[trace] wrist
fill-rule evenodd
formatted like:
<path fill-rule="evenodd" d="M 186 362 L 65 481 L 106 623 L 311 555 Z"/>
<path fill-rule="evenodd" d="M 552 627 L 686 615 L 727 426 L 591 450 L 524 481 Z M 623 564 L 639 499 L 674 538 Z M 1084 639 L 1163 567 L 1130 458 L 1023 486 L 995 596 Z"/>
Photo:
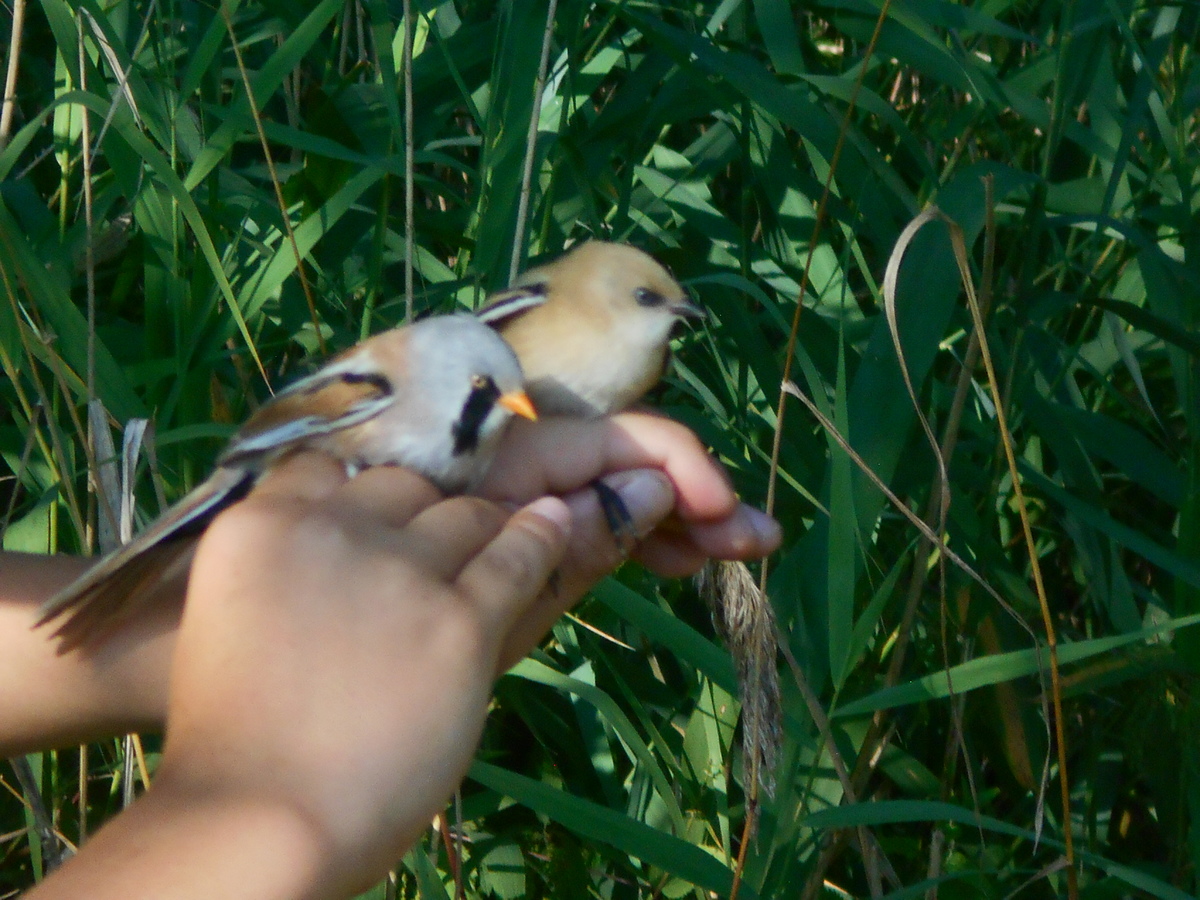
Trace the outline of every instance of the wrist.
<path fill-rule="evenodd" d="M 333 869 L 323 834 L 295 805 L 241 791 L 213 790 L 166 777 L 157 779 L 153 788 L 107 825 L 67 863 L 28 895 L 32 900 L 87 896 L 93 900 L 112 898 L 226 898 L 230 900 L 312 900 L 342 896 L 329 874 Z"/>
<path fill-rule="evenodd" d="M 178 603 L 166 602 L 151 615 L 137 620 L 100 646 L 85 652 L 60 653 L 50 626 L 34 629 L 42 602 L 87 568 L 88 561 L 77 557 L 48 557 L 3 552 L 0 556 L 0 721 L 4 721 L 4 732 L 0 737 L 0 756 L 55 746 L 64 746 L 134 730 L 158 730 L 166 713 L 166 685 L 178 614 Z"/>

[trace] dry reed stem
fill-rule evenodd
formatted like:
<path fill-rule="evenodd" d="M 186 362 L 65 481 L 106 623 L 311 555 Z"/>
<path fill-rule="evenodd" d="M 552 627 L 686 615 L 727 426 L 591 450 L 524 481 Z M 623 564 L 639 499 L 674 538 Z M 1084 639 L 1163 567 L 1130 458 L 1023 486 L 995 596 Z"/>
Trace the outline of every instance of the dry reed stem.
<path fill-rule="evenodd" d="M 965 287 L 973 325 L 980 338 L 980 350 L 995 411 L 997 428 L 1003 446 L 1026 547 L 1033 582 L 1043 622 L 1049 654 L 1049 671 L 1057 757 L 1068 893 L 1069 900 L 1078 900 L 1078 873 L 1075 858 L 1070 809 L 1070 787 L 1063 713 L 1061 677 L 1058 662 L 1056 632 L 1045 589 L 1036 545 L 1014 452 L 1003 399 L 1000 394 L 997 378 L 983 323 L 981 310 L 969 272 L 962 229 L 958 224 L 942 216 L 949 228 L 956 258 Z"/>
<path fill-rule="evenodd" d="M 228 32 L 250 110 L 281 216 L 284 231 L 296 261 L 296 270 L 299 277 L 321 356 L 327 355 L 328 350 L 321 327 L 321 322 L 315 307 L 315 301 L 295 235 L 273 157 L 249 77 L 226 3 L 220 2 L 219 8 Z"/>
<path fill-rule="evenodd" d="M 526 141 L 513 244 L 508 277 L 509 284 L 516 280 L 520 265 L 524 243 L 524 233 L 532 189 L 532 174 L 543 95 L 546 79 L 553 27 L 557 4 L 557 0 L 549 0 L 547 15 L 534 90 L 534 95 Z"/>
<path fill-rule="evenodd" d="M 2 106 L 0 110 L 0 149 L 6 147 L 11 133 L 15 107 L 16 84 L 18 79 L 21 45 L 23 37 L 26 0 L 14 0 L 9 45 L 9 55 Z"/>
<path fill-rule="evenodd" d="M 850 123 L 868 67 L 863 65 L 855 80 L 839 128 L 822 191 L 822 195 L 816 207 L 813 229 L 809 242 L 784 356 L 784 369 L 782 374 L 776 411 L 776 425 L 773 435 L 765 507 L 768 514 L 773 513 L 788 390 L 791 380 L 791 370 L 797 341 L 804 296 L 808 286 L 816 248 L 826 216 L 826 211 L 832 191 L 832 182 L 837 171 Z M 869 59 L 873 54 L 891 5 L 891 0 L 883 0 L 873 31 L 864 52 L 864 59 Z M 730 900 L 736 900 L 744 867 L 745 849 L 752 825 L 748 820 L 743 828 L 742 845 L 734 877 Z M 760 590 L 766 594 L 770 561 L 764 557 L 760 572 Z M 837 755 L 838 751 L 831 738 L 826 734 L 827 749 L 831 756 Z M 750 784 L 747 791 L 757 791 L 757 784 Z"/>
<path fill-rule="evenodd" d="M 405 322 L 411 322 L 414 318 L 414 299 L 415 283 L 414 268 L 415 236 L 414 127 L 413 62 L 413 28 L 411 0 L 403 0 L 404 34 L 402 52 L 402 60 L 404 100 L 404 139 L 405 153 L 404 157 L 405 247 Z"/>

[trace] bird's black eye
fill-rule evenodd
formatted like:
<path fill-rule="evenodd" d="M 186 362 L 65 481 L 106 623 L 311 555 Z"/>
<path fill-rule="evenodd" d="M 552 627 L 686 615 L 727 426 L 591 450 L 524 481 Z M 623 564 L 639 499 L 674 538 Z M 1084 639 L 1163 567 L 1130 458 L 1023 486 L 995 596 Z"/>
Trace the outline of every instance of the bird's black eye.
<path fill-rule="evenodd" d="M 473 374 L 470 379 L 472 388 L 476 390 L 480 390 L 486 388 L 491 380 L 485 375 Z"/>
<path fill-rule="evenodd" d="M 640 287 L 635 290 L 634 294 L 636 302 L 641 306 L 646 307 L 651 307 L 662 306 L 666 304 L 666 300 L 664 296 L 650 288 Z"/>

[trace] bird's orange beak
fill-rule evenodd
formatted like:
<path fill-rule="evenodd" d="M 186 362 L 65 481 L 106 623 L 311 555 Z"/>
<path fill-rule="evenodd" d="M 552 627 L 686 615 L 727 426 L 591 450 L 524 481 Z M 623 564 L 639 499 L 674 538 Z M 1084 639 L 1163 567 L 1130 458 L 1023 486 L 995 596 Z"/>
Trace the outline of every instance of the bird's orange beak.
<path fill-rule="evenodd" d="M 532 421 L 537 421 L 538 415 L 532 402 L 526 393 L 522 390 L 503 394 L 497 399 L 497 403 L 515 414 Z"/>

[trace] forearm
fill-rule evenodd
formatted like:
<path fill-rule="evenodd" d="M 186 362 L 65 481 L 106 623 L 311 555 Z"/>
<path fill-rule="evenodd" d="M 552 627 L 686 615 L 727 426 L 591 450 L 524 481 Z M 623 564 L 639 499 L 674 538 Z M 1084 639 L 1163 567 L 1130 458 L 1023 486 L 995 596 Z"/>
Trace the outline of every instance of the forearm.
<path fill-rule="evenodd" d="M 226 898 L 230 900 L 308 900 L 338 896 L 321 863 L 327 856 L 322 835 L 293 808 L 261 798 L 188 790 L 159 777 L 154 788 L 97 833 L 78 854 L 26 896 L 32 900 L 86 896 L 94 900 L 152 898 Z"/>
<path fill-rule="evenodd" d="M 0 722 L 5 723 L 0 738 L 0 756 L 65 745 L 134 730 L 148 730 L 160 727 L 166 711 L 167 676 L 179 610 L 171 603 L 92 652 L 59 654 L 49 628 L 33 629 L 40 603 L 83 571 L 91 561 L 74 557 L 0 553 Z"/>

